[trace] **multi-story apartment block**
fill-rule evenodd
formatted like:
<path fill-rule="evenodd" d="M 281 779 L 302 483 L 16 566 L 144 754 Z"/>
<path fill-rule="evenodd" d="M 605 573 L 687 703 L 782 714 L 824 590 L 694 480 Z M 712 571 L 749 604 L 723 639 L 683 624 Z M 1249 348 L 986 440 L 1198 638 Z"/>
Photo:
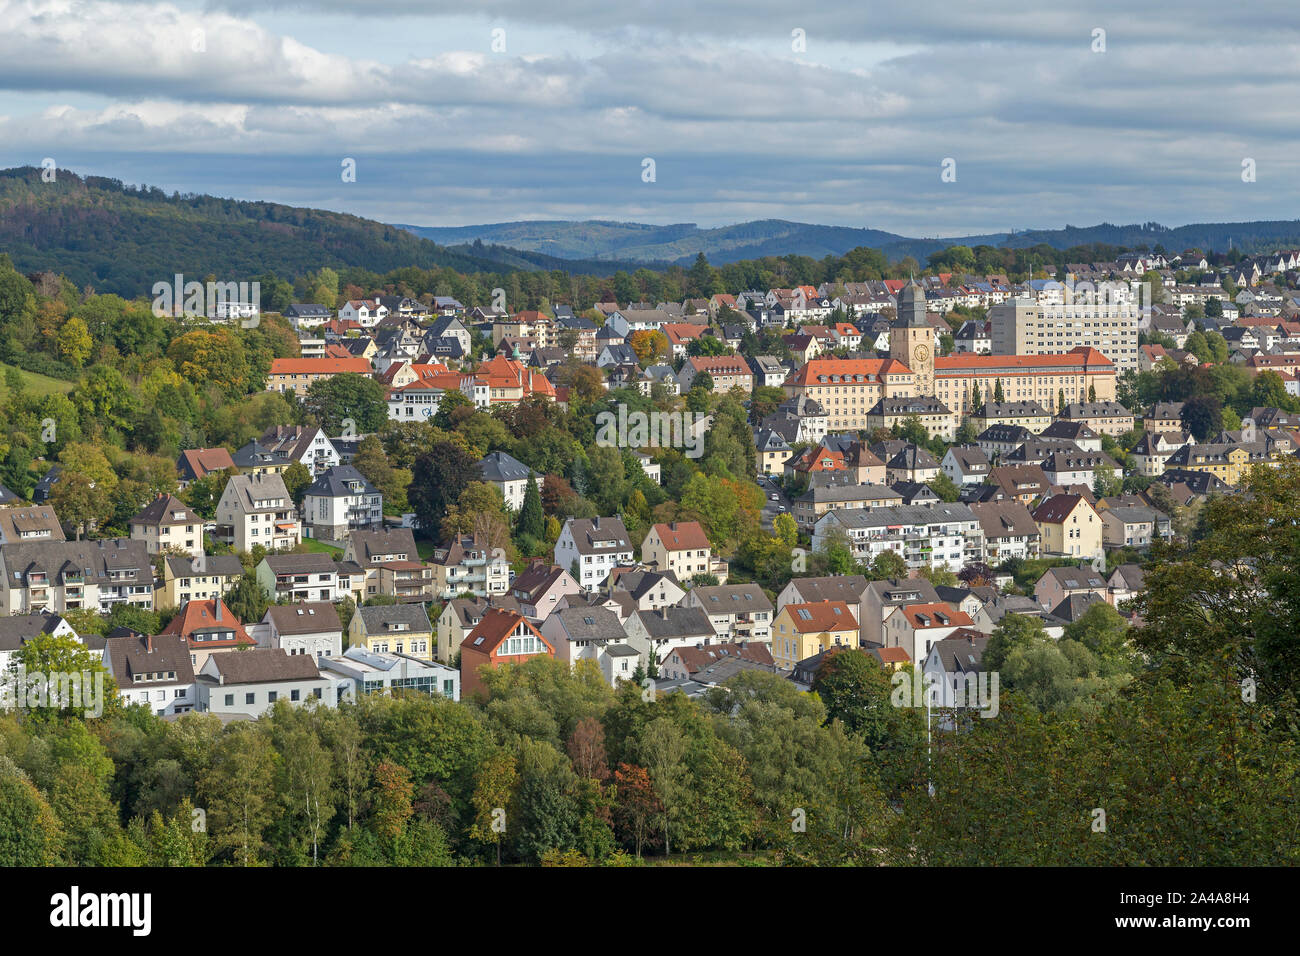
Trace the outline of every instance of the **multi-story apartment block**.
<path fill-rule="evenodd" d="M 152 563 L 144 542 L 116 538 L 91 541 L 49 541 L 0 545 L 0 614 L 23 614 L 44 611 L 59 613 L 81 609 L 97 610 L 105 615 L 118 603 L 152 610 L 154 606 L 154 579 Z"/>
<path fill-rule="evenodd" d="M 957 571 L 969 563 L 983 561 L 985 557 L 984 539 L 979 520 L 967 505 L 956 503 L 940 503 L 929 506 L 903 506 L 870 510 L 830 511 L 814 527 L 812 542 L 814 551 L 824 550 L 833 531 L 841 531 L 847 534 L 857 560 L 869 563 L 886 550 L 891 550 L 902 556 L 911 570 L 935 566 Z"/>
<path fill-rule="evenodd" d="M 0 508 L 0 545 L 12 543 L 46 541 L 64 541 L 65 536 L 62 526 L 53 507 L 49 503 L 25 507 L 10 507 Z"/>
<path fill-rule="evenodd" d="M 430 560 L 433 571 L 434 591 L 438 599 L 445 600 L 464 592 L 469 592 L 481 597 L 505 594 L 509 588 L 509 564 L 503 549 L 490 547 L 486 542 L 471 536 L 459 537 L 435 549 Z"/>
<path fill-rule="evenodd" d="M 216 538 L 230 544 L 238 551 L 250 551 L 253 545 L 260 544 L 269 551 L 294 548 L 301 541 L 301 528 L 296 510 L 281 476 L 277 474 L 259 475 L 241 475 L 230 477 L 216 510 Z"/>
<path fill-rule="evenodd" d="M 999 355 L 1041 355 L 1065 353 L 1077 347 L 1093 348 L 1105 355 L 1120 370 L 1138 370 L 1138 336 L 1141 313 L 1139 306 L 1131 302 L 1079 302 L 1071 303 L 1018 298 L 992 307 L 989 312 L 992 352 Z"/>
<path fill-rule="evenodd" d="M 686 606 L 700 608 L 707 614 L 715 632 L 721 641 L 748 641 L 770 643 L 774 608 L 760 586 L 753 584 L 740 585 L 703 586 L 693 588 L 687 593 Z"/>
<path fill-rule="evenodd" d="M 195 557 L 166 557 L 163 566 L 163 587 L 155 593 L 157 610 L 168 610 L 180 607 L 192 600 L 212 600 L 226 595 L 238 582 L 245 572 L 237 555 L 203 555 Z"/>
<path fill-rule="evenodd" d="M 268 598 L 275 602 L 324 601 L 335 602 L 349 597 L 359 604 L 364 598 L 366 573 L 360 566 L 350 561 L 337 561 L 329 554 L 315 553 L 267 554 L 255 569 L 256 580 Z"/>
<path fill-rule="evenodd" d="M 701 525 L 697 522 L 672 522 L 656 524 L 649 531 L 641 546 L 642 563 L 655 570 L 672 572 L 678 580 L 686 581 L 698 574 L 717 573 L 718 569 L 712 557 L 711 545 Z M 718 583 L 723 583 L 726 574 L 724 569 Z"/>
<path fill-rule="evenodd" d="M 309 537 L 334 542 L 344 542 L 353 531 L 367 531 L 380 529 L 383 521 L 383 499 L 379 491 L 352 465 L 338 465 L 323 472 L 306 490 L 303 501 L 303 515 Z"/>
<path fill-rule="evenodd" d="M 283 358 L 273 359 L 266 386 L 267 391 L 296 393 L 300 398 L 305 396 L 311 384 L 317 380 L 328 379 L 347 372 L 369 377 L 372 371 L 370 360 L 363 358 L 328 358 Z"/>
<path fill-rule="evenodd" d="M 411 529 L 392 529 L 380 531 L 354 531 L 349 537 L 343 558 L 362 567 L 366 574 L 365 592 L 368 598 L 381 594 L 395 597 L 400 602 L 420 601 L 429 603 L 435 599 L 433 570 L 420 559 Z"/>

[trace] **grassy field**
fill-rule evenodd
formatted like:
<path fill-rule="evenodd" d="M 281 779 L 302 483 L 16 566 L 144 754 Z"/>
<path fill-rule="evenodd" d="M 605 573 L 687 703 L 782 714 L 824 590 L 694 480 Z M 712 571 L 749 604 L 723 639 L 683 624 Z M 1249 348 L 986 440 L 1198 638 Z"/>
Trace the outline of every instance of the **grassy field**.
<path fill-rule="evenodd" d="M 314 539 L 303 539 L 302 544 L 306 552 L 313 553 L 322 553 L 329 554 L 337 558 L 341 558 L 344 552 L 343 549 L 328 545 Z"/>
<path fill-rule="evenodd" d="M 59 393 L 67 393 L 74 387 L 74 383 L 19 369 L 18 371 L 24 382 L 24 387 L 26 392 L 40 396 Z M 5 383 L 5 379 L 11 366 L 0 363 L 0 401 L 8 401 L 9 397 Z"/>

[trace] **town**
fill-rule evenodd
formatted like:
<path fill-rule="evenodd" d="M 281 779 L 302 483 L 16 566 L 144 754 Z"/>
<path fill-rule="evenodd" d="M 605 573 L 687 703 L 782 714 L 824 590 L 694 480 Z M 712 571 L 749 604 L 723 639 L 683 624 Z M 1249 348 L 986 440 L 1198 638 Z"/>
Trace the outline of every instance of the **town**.
<path fill-rule="evenodd" d="M 43 858 L 105 863 L 157 858 L 170 827 L 187 833 L 201 793 L 216 826 L 211 846 L 187 839 L 185 853 L 239 863 L 353 860 L 448 862 L 457 854 L 550 863 L 630 860 L 684 848 L 778 852 L 806 862 L 854 861 L 886 841 L 877 811 L 913 812 L 914 791 L 940 776 L 925 740 L 956 749 L 1004 711 L 1113 707 L 1167 653 L 1178 596 L 1161 584 L 1180 563 L 1213 570 L 1195 549 L 1232 540 L 1234 519 L 1300 487 L 1300 252 L 1119 251 L 1111 262 L 1019 262 L 1020 270 L 972 271 L 992 251 L 952 246 L 921 266 L 846 255 L 819 281 L 747 290 L 726 281 L 821 268 L 776 259 L 714 269 L 705 258 L 665 276 L 585 281 L 585 302 L 410 270 L 383 279 L 322 268 L 291 283 L 269 274 L 253 285 L 262 302 L 187 311 L 78 290 L 54 272 L 25 275 L 0 262 L 0 325 L 5 333 L 0 485 L 0 670 L 11 684 L 54 672 L 101 673 L 113 699 L 99 721 L 129 721 L 134 742 L 95 743 L 120 811 L 102 789 L 95 813 L 55 802 Z M 747 775 L 782 758 L 766 749 L 781 734 L 801 734 L 816 787 L 798 794 Z M 829 767 L 870 759 L 872 803 L 836 796 Z M 331 792 L 328 812 L 294 809 L 270 836 L 274 790 Z M 397 829 L 353 832 L 361 808 L 398 802 Z M 540 820 L 522 795 L 562 791 L 570 818 Z M 248 779 L 263 788 L 255 825 L 230 809 Z M 33 746 L 16 723 L 0 726 L 0 761 Z M 23 685 L 26 700 L 55 718 L 79 707 Z M 718 714 L 726 730 L 693 731 L 686 706 Z M 204 737 L 202 765 L 186 764 L 177 733 Z M 748 695 L 787 716 L 732 710 L 728 694 Z M 610 298 L 638 281 L 682 297 Z M 1279 677 L 1254 657 L 1233 663 L 1249 681 Z M 790 843 L 803 813 L 819 813 L 817 839 Z M 62 747 L 91 746 L 65 720 Z M 523 823 L 492 825 L 513 799 Z M 901 681 L 909 703 L 886 705 Z M 418 744 L 397 725 L 423 725 Z"/>

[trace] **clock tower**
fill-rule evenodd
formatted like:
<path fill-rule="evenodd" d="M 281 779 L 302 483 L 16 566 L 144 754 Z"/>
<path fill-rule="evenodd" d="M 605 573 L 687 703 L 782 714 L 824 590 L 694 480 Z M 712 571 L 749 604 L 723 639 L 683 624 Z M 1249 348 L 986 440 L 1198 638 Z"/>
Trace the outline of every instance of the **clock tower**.
<path fill-rule="evenodd" d="M 908 367 L 913 372 L 916 396 L 935 396 L 933 345 L 935 333 L 926 320 L 926 302 L 924 292 L 915 282 L 910 282 L 901 289 L 897 299 L 897 317 L 890 329 L 890 357 Z"/>

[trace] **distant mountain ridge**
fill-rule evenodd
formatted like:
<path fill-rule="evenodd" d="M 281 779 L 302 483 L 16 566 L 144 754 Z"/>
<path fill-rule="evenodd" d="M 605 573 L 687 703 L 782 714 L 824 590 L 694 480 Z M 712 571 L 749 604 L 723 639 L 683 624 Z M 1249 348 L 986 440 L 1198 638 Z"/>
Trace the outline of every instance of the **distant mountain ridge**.
<path fill-rule="evenodd" d="M 561 259 L 622 260 L 644 266 L 671 264 L 689 265 L 701 251 L 714 266 L 758 257 L 797 254 L 819 259 L 863 246 L 878 249 L 893 261 L 910 255 L 923 264 L 928 255 L 953 245 L 1023 248 L 1044 244 L 1059 249 L 1095 244 L 1132 247 L 1163 245 L 1170 254 L 1194 247 L 1206 251 L 1227 251 L 1230 247 L 1254 254 L 1300 244 L 1300 220 L 1191 224 L 1173 228 L 1154 223 L 1122 225 L 1104 223 L 1093 226 L 934 238 L 912 238 L 874 229 L 820 225 L 771 219 L 703 229 L 692 223 L 664 225 L 599 220 L 577 221 L 521 221 L 457 227 L 399 226 L 436 242 L 461 249 L 476 241 Z"/>

